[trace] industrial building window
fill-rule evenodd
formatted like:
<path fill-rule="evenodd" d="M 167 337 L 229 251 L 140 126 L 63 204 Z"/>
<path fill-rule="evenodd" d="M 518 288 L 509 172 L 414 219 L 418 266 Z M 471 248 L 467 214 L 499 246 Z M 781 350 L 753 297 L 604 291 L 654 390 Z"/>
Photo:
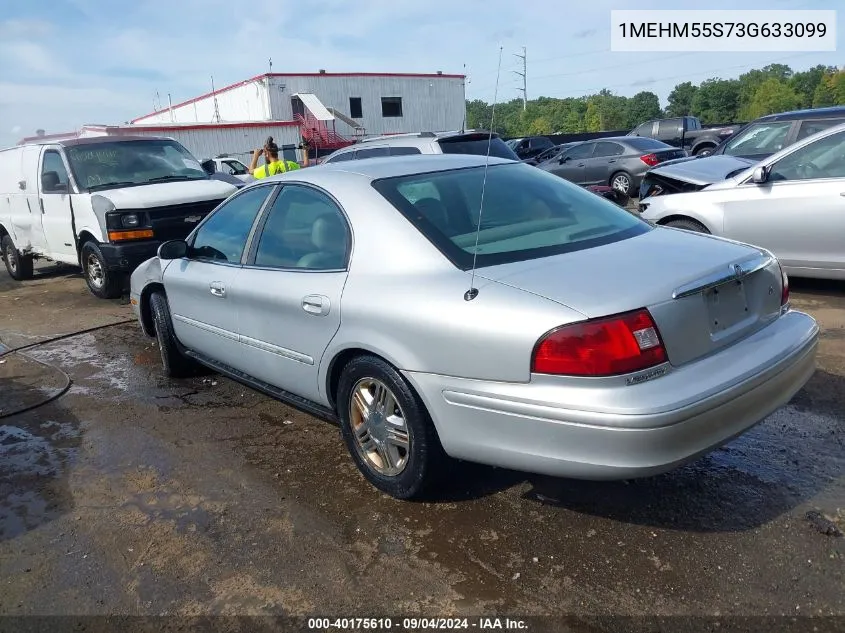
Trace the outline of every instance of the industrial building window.
<path fill-rule="evenodd" d="M 402 97 L 381 97 L 382 109 L 382 117 L 403 117 L 402 106 Z"/>
<path fill-rule="evenodd" d="M 362 107 L 362 99 L 359 97 L 349 97 L 350 118 L 357 119 L 363 118 Z"/>

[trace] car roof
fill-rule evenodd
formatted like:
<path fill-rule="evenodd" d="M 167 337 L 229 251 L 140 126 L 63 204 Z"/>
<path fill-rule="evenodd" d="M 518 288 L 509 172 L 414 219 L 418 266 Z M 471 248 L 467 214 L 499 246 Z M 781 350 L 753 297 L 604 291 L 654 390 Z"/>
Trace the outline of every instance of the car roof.
<path fill-rule="evenodd" d="M 54 143 L 63 146 L 91 145 L 105 143 L 143 141 L 172 141 L 173 139 L 164 137 L 144 136 L 100 136 L 96 137 L 87 137 L 61 140 Z"/>
<path fill-rule="evenodd" d="M 809 118 L 825 118 L 837 116 L 845 116 L 845 106 L 831 106 L 831 107 L 797 110 L 773 114 L 761 117 L 754 121 L 791 120 Z"/>
<path fill-rule="evenodd" d="M 317 183 L 331 174 L 340 172 L 362 176 L 370 180 L 425 173 L 484 166 L 487 160 L 486 156 L 467 154 L 423 154 L 421 155 L 383 157 L 324 164 L 306 169 L 297 170 L 263 179 L 256 182 L 285 181 L 294 180 Z M 509 164 L 516 165 L 521 163 L 511 160 L 490 156 L 489 165 Z"/>

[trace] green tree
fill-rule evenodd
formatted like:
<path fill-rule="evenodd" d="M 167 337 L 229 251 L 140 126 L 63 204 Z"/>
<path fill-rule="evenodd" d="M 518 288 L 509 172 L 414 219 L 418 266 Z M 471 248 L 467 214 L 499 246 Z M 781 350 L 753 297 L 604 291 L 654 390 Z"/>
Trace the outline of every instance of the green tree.
<path fill-rule="evenodd" d="M 628 100 L 627 107 L 627 121 L 626 128 L 633 128 L 641 123 L 651 119 L 660 118 L 661 114 L 660 102 L 658 96 L 652 92 L 647 91 L 643 91 L 638 93 Z"/>
<path fill-rule="evenodd" d="M 798 94 L 784 81 L 774 78 L 770 78 L 758 85 L 746 109 L 749 120 L 770 114 L 796 109 L 800 106 L 801 100 Z"/>
<path fill-rule="evenodd" d="M 799 95 L 801 108 L 808 108 L 813 106 L 814 98 L 817 88 L 826 75 L 831 74 L 836 72 L 836 68 L 822 65 L 818 65 L 803 72 L 795 72 L 790 78 L 788 83 L 793 90 Z"/>
<path fill-rule="evenodd" d="M 585 122 L 585 131 L 590 132 L 597 132 L 602 130 L 601 118 L 598 104 L 594 100 L 590 99 L 587 103 L 584 120 Z"/>
<path fill-rule="evenodd" d="M 687 116 L 693 113 L 693 100 L 698 89 L 699 88 L 688 81 L 676 85 L 668 97 L 668 104 L 666 110 L 666 116 L 671 117 Z"/>
<path fill-rule="evenodd" d="M 739 120 L 738 116 L 740 92 L 740 84 L 738 80 L 726 80 L 716 78 L 702 81 L 694 96 L 692 106 L 693 114 L 699 117 L 704 124 L 712 124 L 734 122 Z"/>

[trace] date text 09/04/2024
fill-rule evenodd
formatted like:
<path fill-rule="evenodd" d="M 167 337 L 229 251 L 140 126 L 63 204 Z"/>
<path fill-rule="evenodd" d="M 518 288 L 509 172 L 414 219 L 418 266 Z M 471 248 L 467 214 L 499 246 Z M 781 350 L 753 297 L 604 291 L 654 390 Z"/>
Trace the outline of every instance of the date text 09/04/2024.
<path fill-rule="evenodd" d="M 360 630 L 387 630 L 410 631 L 447 630 L 474 630 L 483 631 L 506 630 L 515 630 L 528 631 L 528 624 L 525 620 L 505 617 L 442 618 L 432 617 L 406 617 L 402 618 L 308 618 L 308 629 L 313 631 Z"/>

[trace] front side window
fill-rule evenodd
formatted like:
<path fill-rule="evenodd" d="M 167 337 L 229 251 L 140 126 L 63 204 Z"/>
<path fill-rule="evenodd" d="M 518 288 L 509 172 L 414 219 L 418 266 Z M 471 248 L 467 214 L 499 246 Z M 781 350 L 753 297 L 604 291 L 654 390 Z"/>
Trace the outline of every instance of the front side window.
<path fill-rule="evenodd" d="M 754 124 L 739 134 L 725 146 L 724 154 L 736 156 L 748 156 L 760 154 L 774 154 L 785 147 L 787 137 L 792 125 L 792 121 L 782 121 L 780 122 L 766 122 Z"/>
<path fill-rule="evenodd" d="M 523 164 L 498 164 L 489 167 L 484 185 L 484 167 L 480 167 L 381 179 L 372 184 L 392 204 L 457 267 L 466 270 L 472 266 L 473 256 L 477 253 L 477 265 L 481 267 L 531 259 L 595 247 L 635 236 L 651 230 L 649 225 L 611 202 L 545 171 Z M 482 186 L 485 190 L 483 211 L 477 236 L 474 228 L 478 225 Z M 437 197 L 431 194 L 432 189 L 440 193 Z"/>
<path fill-rule="evenodd" d="M 191 241 L 190 258 L 232 263 L 240 263 L 251 228 L 263 204 L 272 190 L 274 186 L 257 186 L 245 190 L 231 198 L 219 208 L 198 228 Z"/>
<path fill-rule="evenodd" d="M 589 158 L 592 154 L 594 147 L 594 143 L 585 143 L 574 147 L 563 154 L 562 158 L 566 159 L 575 160 Z"/>
<path fill-rule="evenodd" d="M 68 175 L 61 157 L 58 151 L 52 150 L 47 150 L 44 154 L 42 162 L 41 181 L 41 188 L 43 193 L 52 193 L 67 192 L 68 188 Z"/>
<path fill-rule="evenodd" d="M 242 163 L 238 161 L 232 160 L 224 161 L 224 165 L 232 171 L 228 172 L 232 175 L 243 175 L 248 173 L 247 167 Z"/>
<path fill-rule="evenodd" d="M 845 132 L 839 132 L 809 144 L 791 153 L 773 164 L 769 172 L 768 180 L 772 182 L 837 178 L 845 178 Z"/>
<path fill-rule="evenodd" d="M 73 173 L 79 186 L 90 191 L 150 184 L 160 182 L 208 179 L 208 175 L 197 160 L 180 144 L 171 140 L 157 139 L 87 143 L 69 146 L 65 150 Z"/>
<path fill-rule="evenodd" d="M 328 164 L 333 163 L 352 160 L 354 157 L 354 152 L 348 151 L 328 157 L 324 162 L 324 163 Z"/>
<path fill-rule="evenodd" d="M 296 185 L 290 185 L 284 187 L 269 211 L 258 242 L 254 264 L 261 267 L 286 268 L 317 271 L 324 270 L 338 270 L 346 267 L 349 239 L 346 220 L 334 201 L 325 194 L 312 188 Z"/>

